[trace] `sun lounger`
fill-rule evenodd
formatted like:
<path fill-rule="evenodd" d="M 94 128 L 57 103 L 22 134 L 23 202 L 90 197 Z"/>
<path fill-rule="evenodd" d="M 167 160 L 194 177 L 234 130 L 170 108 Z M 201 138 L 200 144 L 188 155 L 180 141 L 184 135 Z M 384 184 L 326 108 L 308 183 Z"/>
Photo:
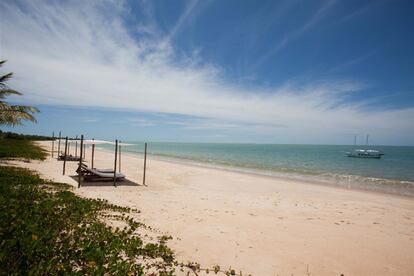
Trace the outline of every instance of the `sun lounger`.
<path fill-rule="evenodd" d="M 93 168 L 91 168 L 89 169 L 93 169 L 103 173 L 112 173 L 114 172 L 113 168 L 105 169 Z M 90 168 L 84 163 L 83 163 L 80 165 L 84 168 Z"/>
<path fill-rule="evenodd" d="M 67 155 L 66 154 L 66 158 L 64 154 L 60 154 L 62 155 L 59 155 L 58 160 L 62 161 L 66 159 L 66 161 L 80 161 L 80 157 L 79 156 Z"/>
<path fill-rule="evenodd" d="M 103 169 L 89 168 L 86 164 L 82 164 L 80 168 L 77 169 L 77 173 L 83 176 L 84 181 L 113 181 L 114 179 L 114 173 L 113 169 Z M 125 179 L 125 175 L 117 172 L 115 175 L 117 181 L 121 181 Z"/>

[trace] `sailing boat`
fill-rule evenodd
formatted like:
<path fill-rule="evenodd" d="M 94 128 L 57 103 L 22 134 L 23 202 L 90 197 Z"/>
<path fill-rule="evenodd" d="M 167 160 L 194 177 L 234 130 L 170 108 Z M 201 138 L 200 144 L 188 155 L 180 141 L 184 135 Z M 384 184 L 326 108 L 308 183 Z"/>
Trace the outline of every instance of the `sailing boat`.
<path fill-rule="evenodd" d="M 346 152 L 346 155 L 349 157 L 364 158 L 369 158 L 380 159 L 382 155 L 385 155 L 383 153 L 377 150 L 363 149 L 355 149 L 351 152 Z M 369 135 L 367 135 L 366 138 L 366 148 L 368 147 L 369 137 Z M 356 148 L 356 135 L 354 138 L 354 145 Z"/>

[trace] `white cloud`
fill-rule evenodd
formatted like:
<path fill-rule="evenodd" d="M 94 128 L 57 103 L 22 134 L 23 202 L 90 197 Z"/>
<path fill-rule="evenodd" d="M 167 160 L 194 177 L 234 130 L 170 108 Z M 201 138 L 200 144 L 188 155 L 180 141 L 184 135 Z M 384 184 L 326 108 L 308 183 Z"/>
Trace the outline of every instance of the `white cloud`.
<path fill-rule="evenodd" d="M 256 127 L 251 129 L 288 137 L 302 137 L 306 143 L 305 133 L 310 137 L 326 136 L 339 133 L 369 132 L 373 134 L 400 137 L 413 137 L 413 128 L 414 109 L 390 110 L 367 110 L 364 104 L 345 104 L 344 98 L 350 93 L 354 93 L 363 88 L 363 84 L 355 81 L 331 80 L 308 83 L 288 82 L 283 86 L 271 88 L 243 89 L 227 81 L 217 66 L 200 62 L 200 58 L 189 56 L 177 62 L 174 49 L 167 37 L 153 34 L 156 28 L 150 27 L 151 35 L 137 38 L 130 34 L 124 25 L 121 17 L 127 14 L 125 6 L 117 6 L 118 2 L 102 2 L 98 4 L 82 1 L 69 4 L 27 1 L 22 9 L 14 2 L 1 1 L 0 18 L 1 32 L 0 49 L 1 57 L 9 60 L 5 69 L 15 72 L 16 78 L 9 84 L 25 93 L 25 99 L 35 103 L 120 108 L 148 112 L 180 114 L 207 118 L 200 127 L 207 128 L 206 122 L 220 129 L 227 125 L 231 127 L 243 125 Z M 190 5 L 180 20 L 187 17 L 194 5 Z M 178 22 L 169 37 L 183 24 Z"/>

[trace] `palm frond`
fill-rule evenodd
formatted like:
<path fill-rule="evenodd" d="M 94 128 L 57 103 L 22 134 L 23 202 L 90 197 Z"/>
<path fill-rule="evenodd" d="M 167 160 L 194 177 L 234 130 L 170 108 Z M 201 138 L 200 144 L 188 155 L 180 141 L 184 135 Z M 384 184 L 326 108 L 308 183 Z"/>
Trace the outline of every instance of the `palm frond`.
<path fill-rule="evenodd" d="M 14 73 L 10 73 L 6 74 L 2 76 L 0 76 L 0 87 L 6 87 L 6 86 L 5 82 L 10 79 L 12 78 L 13 74 Z"/>
<path fill-rule="evenodd" d="M 39 112 L 39 110 L 35 107 L 29 106 L 15 105 L 11 106 L 6 104 L 3 102 L 0 106 L 0 125 L 6 125 L 13 126 L 22 124 L 22 120 L 27 120 L 33 122 L 37 122 L 33 114 Z"/>
<path fill-rule="evenodd" d="M 5 83 L 8 80 L 13 77 L 13 73 L 10 73 L 0 76 L 0 125 L 6 125 L 13 126 L 21 124 L 23 120 L 27 120 L 33 122 L 37 122 L 33 114 L 40 111 L 36 107 L 20 105 L 10 105 L 2 99 L 4 99 L 10 95 L 22 95 L 21 93 L 15 90 L 8 88 Z M 3 59 L 0 63 L 0 67 L 7 61 Z"/>
<path fill-rule="evenodd" d="M 24 112 L 37 113 L 41 111 L 37 108 L 32 106 L 16 105 L 15 106 L 11 106 L 12 108 L 18 112 L 21 112 L 26 113 Z"/>
<path fill-rule="evenodd" d="M 5 89 L 0 89 L 0 99 L 4 99 L 6 97 L 10 95 L 21 95 L 23 94 L 15 90 L 7 88 L 3 88 Z"/>

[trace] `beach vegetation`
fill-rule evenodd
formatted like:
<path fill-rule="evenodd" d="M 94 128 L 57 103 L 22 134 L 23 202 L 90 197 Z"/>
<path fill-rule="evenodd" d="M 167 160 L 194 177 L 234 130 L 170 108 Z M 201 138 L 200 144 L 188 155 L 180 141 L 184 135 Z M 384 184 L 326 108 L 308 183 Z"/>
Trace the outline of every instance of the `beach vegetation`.
<path fill-rule="evenodd" d="M 11 138 L 4 136 L 0 132 L 0 159 L 33 159 L 42 160 L 46 159 L 47 155 L 47 151 L 41 147 L 35 144 L 33 141 L 25 139 L 19 139 Z"/>
<path fill-rule="evenodd" d="M 156 242 L 147 242 L 137 233 L 137 229 L 146 226 L 135 221 L 127 215 L 132 209 L 109 204 L 107 201 L 77 197 L 71 190 L 71 186 L 61 183 L 57 183 L 45 180 L 29 170 L 21 168 L 0 166 L 0 235 L 1 239 L 0 248 L 0 274 L 14 274 L 18 275 L 45 274 L 49 275 L 60 274 L 101 274 L 106 273 L 122 275 L 143 275 L 145 271 L 154 271 L 154 275 L 174 275 L 174 255 L 172 250 L 165 245 L 165 237 Z M 105 212 L 116 215 L 111 218 L 125 223 L 125 227 L 121 228 L 108 226 L 100 215 Z"/>
<path fill-rule="evenodd" d="M 9 88 L 5 83 L 13 77 L 13 73 L 8 73 L 4 75 L 0 75 L 0 125 L 14 126 L 21 124 L 23 120 L 27 120 L 32 122 L 36 122 L 34 114 L 40 111 L 36 107 L 23 105 L 11 105 L 5 101 L 6 96 L 15 95 L 20 96 L 23 94 L 15 90 Z M 0 63 L 0 68 L 7 61 L 3 60 Z"/>
<path fill-rule="evenodd" d="M 42 141 L 46 141 L 56 139 L 56 138 L 49 136 L 39 135 L 27 134 L 23 134 L 7 131 L 1 131 L 0 129 L 0 139 L 3 138 L 15 139 L 19 140 L 23 140 Z"/>

